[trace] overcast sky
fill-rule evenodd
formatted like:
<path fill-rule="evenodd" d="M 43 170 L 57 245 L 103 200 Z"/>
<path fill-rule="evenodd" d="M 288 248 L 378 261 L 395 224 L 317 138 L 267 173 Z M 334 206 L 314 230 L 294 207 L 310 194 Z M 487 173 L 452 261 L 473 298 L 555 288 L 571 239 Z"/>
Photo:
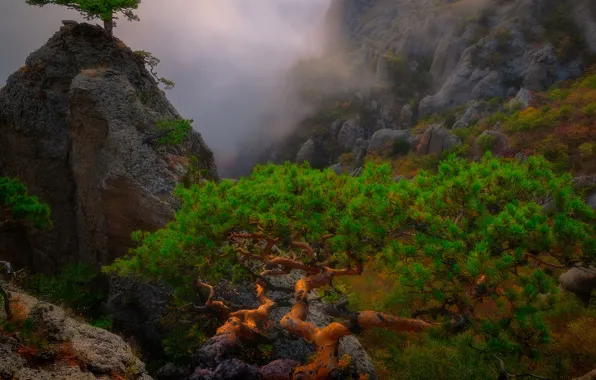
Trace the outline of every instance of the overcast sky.
<path fill-rule="evenodd" d="M 114 33 L 133 49 L 150 51 L 162 61 L 158 69 L 159 74 L 176 82 L 176 87 L 167 95 L 183 116 L 195 119 L 195 127 L 215 151 L 219 160 L 233 152 L 241 140 L 250 136 L 259 126 L 266 115 L 278 117 L 275 113 L 287 107 L 287 100 L 280 88 L 286 70 L 299 58 L 318 53 L 320 37 L 317 33 L 331 0 L 143 0 L 138 13 L 142 22 L 120 22 Z M 26 5 L 24 0 L 0 0 L 0 85 L 4 84 L 8 75 L 22 66 L 27 55 L 42 45 L 61 25 L 61 19 L 81 20 L 77 12 L 53 6 L 41 8 Z"/>

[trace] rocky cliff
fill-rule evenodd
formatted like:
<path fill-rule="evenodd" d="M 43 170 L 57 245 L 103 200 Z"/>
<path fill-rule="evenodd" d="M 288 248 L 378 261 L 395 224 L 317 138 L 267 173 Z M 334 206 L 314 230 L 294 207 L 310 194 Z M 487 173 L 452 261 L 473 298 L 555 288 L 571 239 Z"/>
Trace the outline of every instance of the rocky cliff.
<path fill-rule="evenodd" d="M 190 157 L 196 157 L 196 168 L 217 179 L 217 173 L 212 153 L 198 133 L 192 131 L 178 146 L 161 146 L 150 141 L 156 133 L 155 122 L 182 118 L 169 102 L 144 64 L 142 56 L 136 54 L 121 41 L 109 38 L 100 27 L 66 21 L 64 26 L 42 47 L 27 58 L 25 66 L 10 76 L 5 87 L 0 92 L 0 176 L 18 176 L 28 187 L 30 192 L 50 204 L 55 228 L 40 238 L 39 244 L 23 253 L 23 247 L 2 254 L 17 266 L 26 265 L 35 270 L 47 270 L 64 261 L 79 259 L 98 264 L 104 264 L 125 253 L 130 245 L 130 233 L 138 229 L 153 230 L 164 224 L 173 214 L 176 203 L 170 193 L 188 170 Z"/>
<path fill-rule="evenodd" d="M 308 161 L 315 167 L 332 167 L 338 172 L 357 173 L 364 155 L 379 154 L 382 147 L 394 155 L 412 152 L 437 155 L 464 142 L 453 134 L 456 129 L 469 127 L 485 116 L 503 111 L 502 105 L 511 99 L 527 108 L 533 92 L 543 91 L 555 84 L 579 77 L 596 61 L 596 5 L 593 1 L 579 0 L 564 2 L 550 0 L 333 0 L 327 20 L 336 36 L 336 45 L 344 46 L 343 59 L 353 72 L 352 76 L 372 78 L 364 88 L 336 96 L 326 102 L 318 100 L 315 114 L 298 125 L 295 132 L 274 147 L 266 159 L 276 162 L 291 160 Z M 491 136 L 504 143 L 502 136 L 495 131 Z M 394 133 L 390 130 L 408 130 L 407 134 Z M 336 55 L 337 46 L 328 48 Z M 354 142 L 362 138 L 357 150 Z"/>

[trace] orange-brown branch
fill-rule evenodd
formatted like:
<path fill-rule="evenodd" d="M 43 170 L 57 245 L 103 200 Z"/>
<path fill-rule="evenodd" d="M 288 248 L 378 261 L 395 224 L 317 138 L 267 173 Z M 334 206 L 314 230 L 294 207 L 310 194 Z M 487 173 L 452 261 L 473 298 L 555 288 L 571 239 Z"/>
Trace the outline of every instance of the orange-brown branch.
<path fill-rule="evenodd" d="M 321 286 L 332 279 L 334 275 L 345 275 L 362 273 L 361 265 L 354 268 L 339 271 L 325 270 L 313 276 L 300 279 L 295 286 L 295 303 L 289 313 L 284 316 L 280 322 L 281 326 L 292 333 L 300 336 L 314 343 L 316 347 L 315 359 L 310 363 L 296 368 L 293 375 L 294 380 L 323 380 L 328 378 L 335 369 L 339 368 L 338 357 L 338 350 L 340 339 L 345 336 L 350 335 L 362 328 L 380 327 L 402 332 L 421 332 L 435 326 L 422 320 L 401 318 L 389 314 L 370 311 L 365 311 L 354 314 L 353 318 L 343 323 L 334 322 L 323 328 L 319 328 L 306 321 L 309 309 L 307 293 L 316 287 Z"/>

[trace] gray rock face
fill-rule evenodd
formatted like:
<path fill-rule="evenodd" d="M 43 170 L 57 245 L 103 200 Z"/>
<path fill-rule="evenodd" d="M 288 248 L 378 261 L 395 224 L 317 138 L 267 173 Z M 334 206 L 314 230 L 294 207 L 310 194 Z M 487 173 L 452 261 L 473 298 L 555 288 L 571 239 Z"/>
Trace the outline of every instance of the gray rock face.
<path fill-rule="evenodd" d="M 354 149 L 357 140 L 364 137 L 364 132 L 356 120 L 351 120 L 344 123 L 342 127 L 337 136 L 337 141 L 340 147 L 345 151 L 349 151 Z"/>
<path fill-rule="evenodd" d="M 315 145 L 314 140 L 310 139 L 306 142 L 305 142 L 297 154 L 296 161 L 296 163 L 300 164 L 306 161 L 307 162 L 312 163 L 313 158 L 314 158 L 315 149 Z"/>
<path fill-rule="evenodd" d="M 116 376 L 124 376 L 128 379 L 141 380 L 151 380 L 145 369 L 145 365 L 134 355 L 130 347 L 118 336 L 101 329 L 93 327 L 70 318 L 64 310 L 54 305 L 39 301 L 26 295 L 12 292 L 12 301 L 20 303 L 35 326 L 43 326 L 48 347 L 45 357 L 46 365 L 42 367 L 32 366 L 17 353 L 20 344 L 11 338 L 0 336 L 0 377 L 13 379 L 70 379 L 75 380 L 92 379 Z M 64 347 L 69 347 L 69 354 L 80 366 L 73 366 L 56 359 Z"/>
<path fill-rule="evenodd" d="M 377 154 L 381 152 L 386 149 L 391 149 L 391 145 L 398 140 L 402 140 L 409 141 L 410 136 L 411 136 L 409 131 L 401 130 L 383 129 L 374 133 L 369 142 L 368 153 L 373 153 Z"/>
<path fill-rule="evenodd" d="M 197 156 L 200 168 L 205 169 L 216 179 L 217 175 L 212 153 L 198 134 L 194 132 L 179 148 L 167 149 L 143 145 L 143 140 L 152 134 L 155 120 L 180 118 L 140 59 L 120 41 L 108 38 L 101 27 L 87 24 L 67 23 L 42 47 L 27 58 L 25 66 L 8 78 L 6 86 L 0 90 L 0 175 L 18 175 L 33 194 L 50 204 L 55 227 L 40 240 L 46 256 L 31 252 L 34 270 L 48 270 L 55 260 L 59 263 L 85 257 L 100 264 L 127 251 L 130 232 L 138 228 L 156 228 L 166 221 L 175 206 L 169 194 L 185 167 L 183 157 L 191 155 Z"/>
<path fill-rule="evenodd" d="M 358 139 L 355 143 L 354 150 L 353 148 L 352 153 L 354 160 L 355 164 L 354 164 L 357 168 L 362 166 L 364 158 L 365 158 L 367 151 L 369 143 L 366 140 L 362 139 Z"/>
<path fill-rule="evenodd" d="M 468 106 L 465 112 L 460 119 L 455 122 L 452 129 L 463 128 L 467 128 L 473 120 L 477 120 L 481 118 L 484 114 L 486 103 L 478 101 L 472 101 Z"/>
<path fill-rule="evenodd" d="M 343 169 L 342 165 L 338 163 L 331 166 L 330 169 L 336 173 L 337 175 L 341 175 L 343 173 Z"/>
<path fill-rule="evenodd" d="M 596 192 L 592 192 L 587 198 L 586 201 L 589 206 L 596 210 Z"/>
<path fill-rule="evenodd" d="M 561 275 L 559 279 L 561 287 L 565 290 L 573 293 L 583 298 L 589 298 L 592 291 L 596 289 L 596 268 L 592 267 L 588 268 L 582 268 L 574 267 Z"/>
<path fill-rule="evenodd" d="M 161 353 L 161 347 L 165 332 L 161 324 L 161 319 L 165 314 L 172 289 L 160 283 L 149 282 L 133 277 L 127 277 L 111 276 L 109 280 L 109 292 L 107 301 L 105 305 L 107 311 L 113 318 L 112 326 L 115 331 L 126 336 L 134 336 L 137 342 L 142 346 L 145 353 L 149 355 Z"/>
<path fill-rule="evenodd" d="M 406 103 L 403 107 L 400 114 L 400 121 L 401 125 L 405 128 L 407 128 L 411 127 L 414 123 L 414 114 L 412 109 L 410 105 Z"/>
<path fill-rule="evenodd" d="M 417 149 L 417 153 L 424 155 L 431 154 L 438 155 L 447 150 L 461 143 L 460 139 L 450 133 L 441 125 L 432 125 L 426 131 Z"/>
<path fill-rule="evenodd" d="M 520 89 L 516 96 L 508 103 L 510 107 L 515 106 L 521 107 L 523 109 L 529 107 L 530 104 L 534 97 L 530 91 L 524 88 L 523 88 L 521 89 Z"/>

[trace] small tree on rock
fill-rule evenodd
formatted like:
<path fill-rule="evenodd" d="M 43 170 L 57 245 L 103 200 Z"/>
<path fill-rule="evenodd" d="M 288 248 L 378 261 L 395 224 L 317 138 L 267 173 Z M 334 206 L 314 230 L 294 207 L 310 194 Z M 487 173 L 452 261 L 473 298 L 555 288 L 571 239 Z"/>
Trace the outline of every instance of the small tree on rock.
<path fill-rule="evenodd" d="M 120 13 L 125 16 L 128 20 L 134 20 L 139 21 L 138 16 L 134 12 L 140 4 L 141 0 L 26 0 L 27 4 L 39 6 L 43 6 L 51 4 L 60 5 L 76 10 L 82 14 L 87 20 L 98 19 L 103 20 L 105 32 L 111 37 L 113 37 L 113 29 L 115 25 L 114 20 L 118 19 L 117 14 Z"/>

